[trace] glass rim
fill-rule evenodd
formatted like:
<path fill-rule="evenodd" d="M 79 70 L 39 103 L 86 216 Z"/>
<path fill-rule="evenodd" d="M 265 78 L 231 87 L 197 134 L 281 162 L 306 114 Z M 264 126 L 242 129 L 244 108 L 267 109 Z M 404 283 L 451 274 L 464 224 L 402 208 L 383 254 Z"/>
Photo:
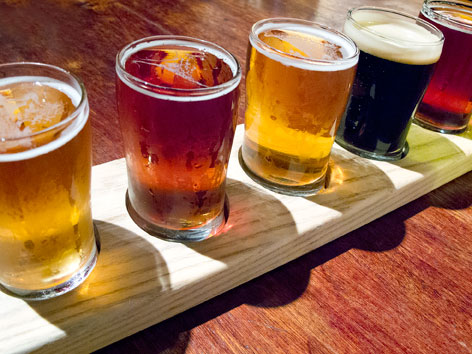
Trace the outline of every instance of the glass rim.
<path fill-rule="evenodd" d="M 426 8 L 434 14 L 436 18 L 440 20 L 442 24 L 447 23 L 453 25 L 457 30 L 457 26 L 472 33 L 472 23 L 467 23 L 458 21 L 453 18 L 447 17 L 440 13 L 430 6 L 431 4 L 436 5 L 442 4 L 452 8 L 459 7 L 468 10 L 472 14 L 472 2 L 468 2 L 459 0 L 448 1 L 440 0 L 425 0 L 423 4 L 423 8 L 427 7 Z"/>
<path fill-rule="evenodd" d="M 345 64 L 355 60 L 359 55 L 359 49 L 355 42 L 349 37 L 340 31 L 328 26 L 312 21 L 294 18 L 284 17 L 275 17 L 273 18 L 268 18 L 260 20 L 253 24 L 249 35 L 250 41 L 256 43 L 259 48 L 264 49 L 268 48 L 276 54 L 286 59 L 313 64 L 345 65 Z M 354 53 L 346 58 L 336 59 L 321 59 L 303 58 L 299 56 L 291 54 L 275 48 L 264 42 L 258 38 L 258 33 L 255 32 L 265 24 L 271 22 L 277 25 L 277 23 L 289 25 L 303 25 L 309 28 L 315 28 L 327 31 L 340 37 L 352 46 Z"/>
<path fill-rule="evenodd" d="M 238 60 L 233 54 L 224 48 L 214 43 L 204 40 L 188 36 L 170 35 L 157 35 L 142 38 L 134 41 L 128 44 L 121 49 L 116 56 L 115 69 L 119 77 L 122 77 L 133 84 L 148 92 L 171 97 L 193 97 L 206 96 L 217 93 L 234 86 L 238 85 L 242 76 L 241 68 Z M 163 86 L 150 83 L 135 76 L 129 73 L 125 69 L 124 64 L 129 56 L 135 52 L 128 53 L 140 44 L 149 43 L 149 46 L 140 48 L 143 49 L 151 47 L 159 42 L 169 40 L 173 40 L 178 42 L 182 42 L 182 45 L 187 44 L 187 47 L 195 44 L 195 48 L 198 49 L 196 43 L 217 51 L 226 58 L 234 62 L 229 64 L 233 73 L 233 77 L 229 80 L 223 83 L 213 86 L 190 89 L 176 88 Z M 231 64 L 235 65 L 236 69 L 234 73 Z M 156 89 L 157 91 L 151 90 Z"/>
<path fill-rule="evenodd" d="M 73 112 L 68 117 L 49 127 L 33 133 L 19 137 L 0 137 L 0 144 L 18 141 L 25 139 L 37 137 L 68 125 L 68 124 L 76 119 L 84 109 L 87 101 L 87 95 L 85 87 L 81 79 L 77 76 L 69 71 L 54 65 L 36 62 L 14 62 L 8 63 L 0 64 L 0 70 L 11 67 L 22 67 L 30 66 L 33 68 L 38 68 L 42 67 L 54 70 L 66 75 L 76 81 L 80 89 L 80 100 Z M 56 80 L 58 79 L 52 78 L 50 78 Z"/>
<path fill-rule="evenodd" d="M 351 21 L 356 28 L 361 28 L 367 32 L 377 37 L 390 41 L 400 43 L 406 43 L 413 44 L 417 46 L 436 46 L 441 45 L 444 41 L 444 35 L 438 28 L 431 24 L 426 21 L 419 18 L 397 10 L 393 9 L 386 8 L 373 6 L 362 6 L 349 9 L 347 15 L 347 21 Z M 421 24 L 422 26 L 427 28 L 429 32 L 438 35 L 438 40 L 429 42 L 423 42 L 411 40 L 403 40 L 396 37 L 388 36 L 384 34 L 379 33 L 372 29 L 361 24 L 353 17 L 353 13 L 360 11 L 367 11 L 365 10 L 381 13 L 388 13 L 393 14 L 397 16 L 403 17 Z"/>

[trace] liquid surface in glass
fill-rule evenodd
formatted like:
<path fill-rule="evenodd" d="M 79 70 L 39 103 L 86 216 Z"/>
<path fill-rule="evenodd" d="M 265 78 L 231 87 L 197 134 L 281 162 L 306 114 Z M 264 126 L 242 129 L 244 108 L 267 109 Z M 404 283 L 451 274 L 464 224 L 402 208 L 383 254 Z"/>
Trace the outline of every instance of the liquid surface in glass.
<path fill-rule="evenodd" d="M 172 88 L 181 89 L 193 89 L 213 87 L 226 82 L 233 78 L 233 73 L 230 67 L 224 60 L 217 57 L 211 53 L 202 51 L 197 51 L 193 48 L 186 49 L 179 46 L 175 48 L 167 46 L 164 48 L 156 47 L 147 48 L 134 53 L 127 59 L 125 66 L 126 71 L 132 75 L 150 84 Z"/>

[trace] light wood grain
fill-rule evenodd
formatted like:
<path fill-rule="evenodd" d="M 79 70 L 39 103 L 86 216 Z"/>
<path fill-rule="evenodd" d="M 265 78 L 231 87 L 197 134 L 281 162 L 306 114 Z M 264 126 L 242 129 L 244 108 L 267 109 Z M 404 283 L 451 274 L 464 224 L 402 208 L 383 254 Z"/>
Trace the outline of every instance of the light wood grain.
<path fill-rule="evenodd" d="M 81 287 L 61 297 L 43 302 L 25 302 L 0 292 L 0 347 L 3 352 L 24 352 L 29 351 L 67 353 L 72 352 L 88 352 L 102 347 L 177 314 L 288 262 L 369 222 L 453 179 L 472 169 L 472 141 L 466 132 L 461 136 L 444 136 L 413 126 L 409 136 L 411 149 L 408 157 L 398 163 L 376 162 L 360 158 L 334 145 L 331 164 L 332 170 L 330 187 L 318 195 L 310 198 L 289 197 L 270 192 L 252 182 L 238 165 L 237 154 L 242 139 L 243 127 L 238 126 L 229 169 L 227 191 L 230 201 L 230 215 L 225 234 L 199 243 L 185 244 L 167 242 L 148 235 L 136 226 L 128 216 L 124 204 L 127 180 L 124 159 L 117 160 L 93 167 L 93 213 L 102 240 L 102 250 L 95 271 Z"/>

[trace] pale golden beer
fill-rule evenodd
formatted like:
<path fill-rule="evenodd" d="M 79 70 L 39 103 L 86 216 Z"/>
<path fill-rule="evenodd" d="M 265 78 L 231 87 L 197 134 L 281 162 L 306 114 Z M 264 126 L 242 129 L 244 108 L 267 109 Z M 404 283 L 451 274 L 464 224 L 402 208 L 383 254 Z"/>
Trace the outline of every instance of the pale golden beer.
<path fill-rule="evenodd" d="M 41 299 L 56 296 L 72 289 L 82 282 L 95 265 L 97 254 L 90 204 L 91 162 L 91 131 L 88 119 L 89 107 L 84 87 L 76 78 L 61 69 L 43 64 L 0 64 L 0 129 L 0 283 L 9 290 L 28 299 Z"/>
<path fill-rule="evenodd" d="M 349 38 L 334 30 L 306 21 L 290 19 L 270 19 L 258 22 L 253 27 L 249 39 L 246 91 L 245 137 L 240 156 L 241 163 L 248 175 L 267 188 L 286 194 L 297 195 L 314 195 L 323 185 L 335 134 L 346 105 L 355 73 L 358 56 L 357 47 Z"/>

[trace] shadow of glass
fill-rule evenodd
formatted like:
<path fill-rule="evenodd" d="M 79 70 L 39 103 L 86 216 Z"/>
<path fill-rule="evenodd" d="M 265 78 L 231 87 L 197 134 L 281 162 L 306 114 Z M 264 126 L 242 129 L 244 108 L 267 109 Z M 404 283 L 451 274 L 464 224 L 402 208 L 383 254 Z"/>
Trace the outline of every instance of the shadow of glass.
<path fill-rule="evenodd" d="M 472 130 L 470 125 L 465 133 L 457 135 L 448 135 L 430 131 L 419 126 L 413 125 L 408 138 L 410 145 L 410 153 L 402 160 L 396 163 L 401 167 L 430 177 L 428 182 L 431 190 L 435 189 L 444 183 L 440 179 L 451 172 L 444 168 L 445 163 L 452 168 L 457 167 L 457 159 L 465 156 L 465 153 L 461 147 L 461 139 L 465 138 L 471 141 L 472 137 Z M 431 205 L 447 209 L 461 209 L 468 208 L 472 203 L 472 199 L 464 194 L 468 192 L 468 186 L 459 186 L 456 188 L 448 189 L 448 194 L 452 194 L 453 198 L 446 201 L 437 201 L 431 200 Z M 465 172 L 472 169 L 472 163 L 467 161 L 460 164 L 461 171 Z M 437 172 L 440 164 L 443 164 L 443 172 Z M 470 142 L 462 148 L 469 149 L 470 154 Z M 459 182 L 452 181 L 448 183 L 458 184 L 462 184 Z"/>
<path fill-rule="evenodd" d="M 340 148 L 333 151 L 330 160 L 328 172 L 326 177 L 325 188 L 317 194 L 306 199 L 318 204 L 334 209 L 342 213 L 357 203 L 361 202 L 373 194 L 386 193 L 391 193 L 394 189 L 391 179 L 379 168 L 370 160 L 356 156 L 345 150 Z"/>
<path fill-rule="evenodd" d="M 210 258 L 223 261 L 229 275 L 233 274 L 237 275 L 241 267 L 239 253 L 251 254 L 261 247 L 269 247 L 281 238 L 292 238 L 298 236 L 294 221 L 286 207 L 277 199 L 268 193 L 264 193 L 251 186 L 229 178 L 227 182 L 227 192 L 229 199 L 229 217 L 224 230 L 221 234 L 204 241 L 195 243 L 186 243 L 185 245 L 193 250 Z M 187 313 L 198 310 L 203 305 L 197 305 L 196 310 L 191 309 L 133 335 L 96 352 L 98 354 L 140 352 L 144 353 L 159 352 L 184 353 L 191 336 L 190 330 L 196 326 L 200 315 L 196 317 Z M 216 315 L 222 311 L 227 311 L 228 307 L 232 308 L 242 304 L 238 301 L 234 301 L 221 306 L 216 304 L 216 308 L 204 306 L 208 312 L 205 318 L 210 314 Z M 268 229 L 274 232 L 267 233 Z"/>
<path fill-rule="evenodd" d="M 405 221 L 417 213 L 431 206 L 430 200 L 426 196 L 411 203 L 408 208 L 401 208 L 305 255 L 201 304 L 104 349 L 99 353 L 122 353 L 137 349 L 141 352 L 154 352 L 159 351 L 183 353 L 190 338 L 192 329 L 227 312 L 244 304 L 267 308 L 283 306 L 293 302 L 303 294 L 309 284 L 311 271 L 321 265 L 352 249 L 359 249 L 374 252 L 383 252 L 396 248 L 405 237 Z M 254 228 L 259 231 L 270 229 L 270 224 L 266 220 L 276 219 L 282 224 L 293 224 L 293 220 L 285 207 L 275 198 L 268 193 L 263 193 L 252 187 L 230 179 L 228 185 L 230 200 L 230 216 L 225 234 L 200 243 L 186 245 L 197 251 L 215 259 L 223 259 L 231 252 L 235 253 L 244 251 L 248 247 L 259 247 L 264 243 L 278 237 L 287 237 L 283 234 L 269 234 L 264 238 L 256 241 L 246 238 L 247 231 Z M 314 198 L 315 202 L 333 207 L 343 212 L 345 206 L 338 200 L 340 196 L 354 200 L 367 188 L 372 188 L 372 184 L 376 184 L 377 189 L 390 191 L 394 189 L 390 179 L 370 161 L 359 158 L 354 160 L 342 152 L 333 155 L 331 183 L 325 191 Z M 297 234 L 296 229 L 290 227 L 288 231 Z M 357 187 L 357 192 L 353 192 L 351 184 Z M 239 265 L 228 263 L 231 268 Z M 170 336 L 176 341 L 168 341 Z M 287 218 L 279 221 L 280 216 Z"/>
<path fill-rule="evenodd" d="M 252 247 L 257 248 L 271 243 L 279 238 L 299 237 L 293 218 L 285 206 L 269 193 L 264 193 L 250 186 L 234 180 L 228 180 L 228 193 L 230 197 L 230 215 L 227 227 L 232 231 L 200 243 L 186 245 L 198 252 L 214 259 L 223 259 L 228 266 L 239 268 L 241 264 L 228 262 L 230 255 L 248 251 Z M 245 286 L 230 291 L 245 293 L 229 297 L 222 303 L 216 303 L 210 300 L 213 304 L 211 308 L 205 307 L 205 319 L 211 318 L 210 314 L 216 315 L 245 303 L 260 306 L 272 307 L 285 305 L 297 299 L 305 290 L 308 285 L 311 269 L 353 248 L 359 248 L 379 252 L 395 248 L 403 241 L 405 230 L 402 220 L 394 222 L 396 226 L 391 228 L 381 235 L 375 234 L 362 239 L 344 236 L 330 243 L 327 252 L 315 250 L 309 253 L 313 255 L 308 263 L 301 267 L 293 270 L 289 277 L 274 277 L 270 274 L 285 269 L 285 265 L 259 277 L 257 281 L 248 281 Z M 354 159 L 342 151 L 334 155 L 333 165 L 342 171 L 342 177 L 331 176 L 331 186 L 322 193 L 309 199 L 342 212 L 350 205 L 338 199 L 346 198 L 352 201 L 365 199 L 364 190 L 375 188 L 382 190 L 394 189 L 390 179 L 370 161 L 360 158 Z M 175 320 L 166 320 L 167 324 L 171 321 L 183 322 L 187 328 L 194 325 L 191 319 L 177 315 Z M 284 231 L 280 233 L 277 225 L 283 225 Z M 260 279 L 267 279 L 267 283 L 261 284 Z M 253 289 L 246 293 L 247 286 Z M 378 184 L 374 187 L 371 185 L 374 181 Z M 299 261 L 295 260 L 287 264 Z"/>
<path fill-rule="evenodd" d="M 428 130 L 416 125 L 412 125 L 408 137 L 408 141 L 410 148 L 408 155 L 403 159 L 394 163 L 403 168 L 424 174 L 437 169 L 437 163 L 451 158 L 465 156 L 464 151 L 452 141 L 448 138 L 458 138 L 453 136 L 449 136 Z"/>
<path fill-rule="evenodd" d="M 421 202 L 415 201 L 413 207 L 400 209 L 354 231 L 288 263 L 218 296 L 171 318 L 134 336 L 129 342 L 140 342 L 148 338 L 152 338 L 158 342 L 165 341 L 167 336 L 171 334 L 185 338 L 192 329 L 218 317 L 238 307 L 246 304 L 257 307 L 272 308 L 286 305 L 294 301 L 304 293 L 310 281 L 310 274 L 314 269 L 352 249 L 360 249 L 375 252 L 383 252 L 397 247 L 403 239 L 405 234 L 404 221 L 429 206 L 426 200 Z M 178 345 L 174 347 L 166 347 L 171 352 L 183 353 Z M 384 228 L 385 222 L 392 226 L 387 229 Z M 118 353 L 123 353 L 117 345 Z M 112 350 L 99 353 L 112 353 Z M 383 230 L 379 234 L 379 229 Z"/>
<path fill-rule="evenodd" d="M 185 330 L 180 327 L 173 326 L 174 321 L 167 320 L 141 331 L 132 336 L 125 338 L 93 353 L 98 354 L 118 354 L 141 353 L 161 353 L 184 354 L 191 337 L 191 327 Z"/>
<path fill-rule="evenodd" d="M 472 185 L 472 172 L 467 175 L 452 182 L 443 187 L 408 204 L 408 208 L 400 208 L 305 255 L 218 296 L 186 311 L 97 352 L 101 354 L 108 353 L 127 353 L 131 352 L 152 353 L 158 352 L 171 353 L 184 353 L 193 329 L 226 313 L 245 304 L 257 307 L 272 308 L 286 305 L 294 301 L 304 293 L 310 281 L 311 272 L 316 268 L 352 249 L 359 249 L 374 252 L 383 252 L 396 248 L 402 241 L 405 235 L 405 222 L 418 213 L 432 206 L 438 205 L 438 198 L 430 195 L 444 194 L 448 197 L 441 198 L 445 207 L 453 205 L 459 208 L 462 202 L 449 194 L 450 190 L 461 193 L 455 184 L 460 183 L 461 186 Z M 233 214 L 235 209 L 234 204 L 244 206 L 244 201 L 231 198 Z M 472 188 L 468 188 L 464 198 L 472 201 Z M 250 187 L 243 185 L 238 187 L 242 193 L 247 187 L 249 192 L 253 192 Z M 216 242 L 218 238 L 208 241 Z"/>
<path fill-rule="evenodd" d="M 122 329 L 116 327 L 123 317 L 135 317 L 136 326 L 140 327 L 140 304 L 152 301 L 163 290 L 169 288 L 170 284 L 169 272 L 163 258 L 155 247 L 143 238 L 128 230 L 111 223 L 95 220 L 95 224 L 99 231 L 101 243 L 101 251 L 95 268 L 83 284 L 69 293 L 53 299 L 39 302 L 28 302 L 29 306 L 50 323 L 63 331 L 65 335 L 37 350 L 46 352 L 62 345 L 67 345 L 71 340 L 70 336 L 81 338 L 80 328 L 86 328 L 87 338 L 81 346 L 82 350 L 92 349 L 106 342 L 113 342 L 118 331 L 122 336 L 132 334 L 133 329 Z M 178 335 L 174 337 L 170 334 L 167 341 L 174 343 L 179 340 Z M 90 319 L 92 312 L 94 320 Z M 90 330 L 96 327 L 97 331 Z"/>
<path fill-rule="evenodd" d="M 396 248 L 405 238 L 405 221 L 425 209 L 436 203 L 427 195 L 409 204 L 408 208 L 401 208 L 395 211 L 274 270 L 173 317 L 99 351 L 99 353 L 123 353 L 132 351 L 147 352 L 154 352 L 158 351 L 183 353 L 191 337 L 192 329 L 233 309 L 246 304 L 253 306 L 269 308 L 283 306 L 293 302 L 304 293 L 310 281 L 310 274 L 314 269 L 352 249 L 358 249 L 374 252 L 383 252 Z M 230 199 L 230 215 L 225 233 L 201 243 L 187 244 L 187 246 L 214 259 L 226 260 L 234 253 L 243 252 L 252 247 L 257 248 L 279 237 L 288 237 L 289 232 L 299 237 L 295 228 L 289 226 L 286 233 L 273 233 L 256 240 L 245 237 L 248 230 L 266 231 L 272 227 L 271 219 L 276 219 L 278 224 L 293 225 L 293 220 L 285 206 L 270 194 L 261 192 L 250 186 L 234 180 L 228 180 L 228 192 Z M 387 175 L 370 161 L 361 158 L 353 159 L 342 152 L 333 155 L 331 182 L 327 189 L 313 198 L 314 202 L 344 211 L 347 206 L 339 199 L 348 198 L 353 201 L 361 200 L 365 189 L 377 188 L 390 193 L 395 189 Z M 229 261 L 227 266 L 236 269 L 240 264 Z M 454 205 L 458 207 L 465 204 L 456 201 Z M 446 203 L 455 202 L 450 197 Z"/>
<path fill-rule="evenodd" d="M 466 138 L 470 140 L 472 140 L 472 120 L 471 120 L 465 132 L 462 133 L 458 135 L 458 136 Z"/>
<path fill-rule="evenodd" d="M 424 196 L 432 206 L 439 208 L 453 210 L 462 210 L 470 208 L 472 205 L 472 172 L 470 172 L 446 184 L 442 187 Z"/>
<path fill-rule="evenodd" d="M 251 186 L 230 178 L 227 181 L 227 194 L 229 198 L 229 217 L 223 232 L 219 235 L 198 243 L 189 243 L 185 245 L 197 252 L 213 259 L 223 260 L 229 268 L 234 267 L 239 268 L 238 257 L 231 257 L 242 252 L 250 252 L 260 247 L 269 247 L 282 239 L 288 240 L 298 237 L 295 222 L 290 212 L 283 203 L 269 193 L 265 193 Z"/>
<path fill-rule="evenodd" d="M 245 289 L 245 303 L 260 307 L 271 307 L 285 305 L 297 294 L 304 292 L 308 285 L 312 270 L 352 249 L 358 249 L 373 252 L 384 252 L 395 248 L 400 245 L 406 234 L 405 221 L 428 206 L 424 204 L 407 209 L 403 208 L 386 215 L 323 246 L 261 277 L 251 285 L 252 289 Z M 386 223 L 389 227 L 385 228 Z"/>

